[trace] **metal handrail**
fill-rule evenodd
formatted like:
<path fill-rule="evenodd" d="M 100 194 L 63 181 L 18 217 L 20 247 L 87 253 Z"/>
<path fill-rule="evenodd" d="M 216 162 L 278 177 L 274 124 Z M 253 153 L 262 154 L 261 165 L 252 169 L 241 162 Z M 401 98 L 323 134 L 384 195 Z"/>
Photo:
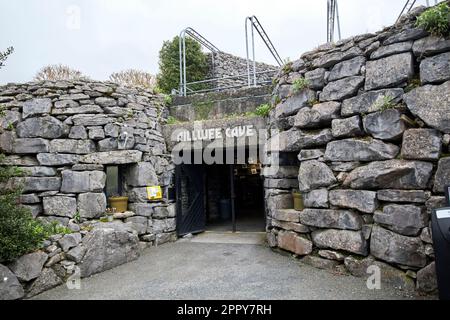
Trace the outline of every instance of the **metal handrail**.
<path fill-rule="evenodd" d="M 341 40 L 341 32 L 340 17 L 339 12 L 338 1 L 336 0 L 328 0 L 327 3 L 327 42 L 329 43 L 334 41 L 335 27 L 336 21 L 337 23 L 339 40 Z"/>
<path fill-rule="evenodd" d="M 396 24 L 399 24 L 398 23 L 405 12 L 408 13 L 411 11 L 415 4 L 416 4 L 417 0 L 407 0 L 401 12 L 396 21 Z M 429 7 L 430 7 L 430 0 L 426 0 L 426 6 Z M 442 1 L 436 0 L 434 0 L 434 5 L 438 5 L 437 4 Z"/>
<path fill-rule="evenodd" d="M 190 36 L 193 39 L 208 49 L 212 52 L 212 66 L 214 69 L 215 61 L 215 55 L 220 53 L 221 51 L 214 45 L 194 29 L 189 26 L 180 32 L 179 41 L 179 56 L 180 78 L 180 88 L 179 92 L 182 92 L 185 96 L 187 93 L 187 88 L 186 84 L 187 80 L 186 71 L 186 35 Z"/>
<path fill-rule="evenodd" d="M 257 85 L 256 76 L 256 64 L 255 47 L 254 30 L 256 29 L 261 38 L 275 59 L 278 65 L 282 67 L 283 62 L 275 47 L 257 17 L 253 15 L 253 16 L 246 17 L 245 22 L 246 49 L 247 59 L 247 67 L 248 85 L 251 86 L 251 77 L 250 62 L 249 47 L 248 26 L 250 22 L 251 28 L 252 45 L 253 67 L 253 85 L 255 86 Z"/>
<path fill-rule="evenodd" d="M 217 92 L 230 89 L 246 87 L 248 84 L 239 84 L 227 86 L 217 87 L 204 89 L 196 90 L 189 88 L 190 85 L 202 84 L 207 83 L 211 83 L 222 80 L 236 79 L 243 78 L 245 79 L 247 76 L 247 74 L 240 74 L 242 75 L 230 76 L 226 76 L 219 78 L 208 79 L 199 81 L 191 82 L 186 84 L 186 94 L 182 94 L 185 96 L 189 94 L 195 94 L 211 92 Z M 275 69 L 273 70 L 263 71 L 255 73 L 258 75 L 265 74 L 274 74 L 279 71 Z M 257 85 L 263 85 L 268 84 L 272 82 L 272 80 L 265 80 L 263 81 L 257 81 Z M 182 91 L 174 90 L 174 93 L 177 94 L 183 93 Z"/>

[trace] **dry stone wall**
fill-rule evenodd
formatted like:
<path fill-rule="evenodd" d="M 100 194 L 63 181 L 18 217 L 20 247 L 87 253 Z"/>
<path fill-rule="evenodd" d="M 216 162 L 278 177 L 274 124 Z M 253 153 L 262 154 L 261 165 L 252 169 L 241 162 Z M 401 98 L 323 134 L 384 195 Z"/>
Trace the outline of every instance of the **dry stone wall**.
<path fill-rule="evenodd" d="M 450 161 L 448 157 L 450 137 L 450 39 L 432 36 L 414 26 L 416 17 L 424 8 L 419 8 L 403 18 L 399 24 L 375 34 L 365 34 L 331 44 L 327 44 L 307 53 L 278 75 L 273 100 L 275 107 L 270 116 L 271 139 L 268 143 L 269 161 L 279 155 L 280 168 L 266 167 L 264 172 L 268 221 L 268 238 L 271 245 L 305 258 L 304 261 L 320 268 L 331 269 L 357 276 L 366 276 L 367 266 L 374 265 L 380 267 L 383 281 L 404 289 L 415 289 L 428 293 L 436 290 L 434 257 L 430 227 L 430 213 L 433 208 L 445 206 L 444 185 L 449 183 Z M 293 189 L 301 190 L 306 208 L 302 211 L 294 211 L 291 193 Z M 309 88 L 295 92 L 293 82 L 301 76 L 309 80 Z"/>
<path fill-rule="evenodd" d="M 221 78 L 214 85 L 221 88 L 245 86 L 248 84 L 248 77 L 246 76 L 248 71 L 247 66 L 247 60 L 243 58 L 223 52 L 214 54 L 214 60 L 211 53 L 207 54 L 208 58 L 210 72 L 208 78 Z M 278 69 L 278 67 L 263 63 L 257 61 L 256 65 L 257 79 L 258 83 L 270 83 Z M 225 78 L 234 76 L 242 76 L 242 77 L 230 79 Z M 251 60 L 251 72 L 253 72 L 253 63 Z M 253 73 L 252 75 L 252 82 L 253 80 Z"/>
<path fill-rule="evenodd" d="M 143 90 L 120 87 L 113 83 L 84 82 L 45 82 L 7 85 L 0 88 L 0 103 L 4 109 L 4 115 L 0 120 L 0 151 L 8 156 L 2 165 L 15 165 L 24 170 L 25 176 L 11 180 L 9 184 L 23 186 L 24 192 L 20 199 L 21 205 L 28 207 L 36 218 L 48 222 L 54 221 L 72 230 L 71 234 L 55 236 L 45 242 L 40 251 L 23 256 L 7 266 L 0 266 L 1 278 L 7 277 L 9 282 L 0 284 L 0 298 L 12 299 L 32 296 L 63 283 L 72 277 L 87 277 L 138 258 L 142 247 L 159 244 L 176 239 L 175 206 L 166 200 L 151 203 L 147 201 L 146 186 L 160 185 L 165 190 L 172 182 L 174 168 L 163 137 L 161 128 L 168 115 L 163 99 Z M 109 206 L 105 192 L 106 176 L 106 166 L 121 166 L 123 181 L 123 195 L 129 197 L 129 212 L 114 214 L 114 222 L 100 222 Z"/>

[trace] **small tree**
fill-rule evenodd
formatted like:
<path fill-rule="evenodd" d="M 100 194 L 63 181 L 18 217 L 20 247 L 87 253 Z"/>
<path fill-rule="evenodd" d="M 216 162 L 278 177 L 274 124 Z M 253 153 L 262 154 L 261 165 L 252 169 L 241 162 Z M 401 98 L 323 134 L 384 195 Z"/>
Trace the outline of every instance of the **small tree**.
<path fill-rule="evenodd" d="M 5 64 L 4 64 L 8 57 L 14 52 L 14 48 L 13 47 L 9 47 L 5 52 L 0 52 L 0 70 L 3 66 L 4 67 Z"/>
<path fill-rule="evenodd" d="M 131 87 L 137 86 L 145 88 L 151 90 L 155 92 L 157 84 L 156 77 L 147 72 L 131 69 L 115 73 L 110 76 L 111 81 L 120 85 Z"/>
<path fill-rule="evenodd" d="M 20 170 L 16 167 L 0 165 L 0 259 L 0 263 L 11 261 L 22 255 L 33 251 L 39 248 L 44 240 L 50 235 L 47 227 L 39 221 L 34 219 L 29 209 L 19 205 L 19 197 L 22 191 L 19 187 L 7 187 L 8 180 L 22 174 Z M 4 159 L 4 155 L 0 154 L 0 164 Z"/>
<path fill-rule="evenodd" d="M 64 65 L 60 64 L 58 65 L 50 65 L 43 68 L 35 75 L 34 80 L 39 81 L 47 80 L 54 81 L 58 81 L 65 80 L 69 81 L 78 80 L 85 80 L 90 79 L 79 71 Z"/>
<path fill-rule="evenodd" d="M 170 41 L 165 41 L 159 55 L 159 64 L 160 72 L 157 78 L 158 80 L 158 86 L 163 93 L 170 94 L 173 89 L 178 89 L 180 84 L 180 78 L 179 74 L 180 70 L 179 63 L 179 36 Z M 186 74 L 187 82 L 190 82 L 204 80 L 207 76 L 209 68 L 206 55 L 201 51 L 201 45 L 191 38 L 186 38 Z M 198 85 L 193 87 L 193 89 L 199 89 L 205 87 L 205 86 Z"/>

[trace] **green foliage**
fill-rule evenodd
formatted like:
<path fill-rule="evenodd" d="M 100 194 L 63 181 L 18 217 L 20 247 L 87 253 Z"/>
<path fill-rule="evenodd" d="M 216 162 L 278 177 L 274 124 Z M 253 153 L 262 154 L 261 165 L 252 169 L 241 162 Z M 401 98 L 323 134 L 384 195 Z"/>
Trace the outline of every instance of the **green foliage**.
<path fill-rule="evenodd" d="M 302 77 L 299 78 L 294 80 L 293 85 L 293 92 L 296 93 L 297 93 L 307 88 L 309 88 L 310 84 L 308 80 L 306 78 Z"/>
<path fill-rule="evenodd" d="M 173 89 L 178 89 L 180 85 L 179 48 L 179 38 L 177 35 L 173 40 L 164 42 L 159 54 L 159 60 L 160 74 L 157 76 L 158 86 L 163 93 L 170 94 Z M 191 38 L 186 38 L 186 76 L 187 82 L 192 82 L 206 79 L 209 69 L 207 57 L 201 50 L 201 45 Z M 195 85 L 189 88 L 197 90 L 205 88 L 205 85 Z"/>
<path fill-rule="evenodd" d="M 21 188 L 11 188 L 3 186 L 0 190 L 0 262 L 10 261 L 22 255 L 37 249 L 41 246 L 42 242 L 50 235 L 50 230 L 42 223 L 34 219 L 29 209 L 22 206 L 18 205 L 18 200 L 21 193 Z M 9 166 L 0 166 L 0 184 L 4 184 L 10 179 L 22 175 L 22 171 L 15 167 Z M 4 160 L 4 155 L 0 155 L 0 162 Z"/>
<path fill-rule="evenodd" d="M 380 101 L 378 106 L 381 111 L 385 111 L 389 109 L 393 109 L 397 107 L 397 105 L 394 98 L 390 96 L 384 96 L 381 101 Z"/>
<path fill-rule="evenodd" d="M 407 87 L 405 88 L 405 92 L 407 93 L 420 86 L 421 84 L 421 82 L 420 78 L 414 78 L 409 81 Z"/>
<path fill-rule="evenodd" d="M 164 95 L 164 102 L 166 106 L 168 106 L 172 105 L 173 101 L 173 99 L 171 95 Z"/>
<path fill-rule="evenodd" d="M 292 62 L 288 59 L 287 58 L 284 62 L 284 64 L 282 68 L 283 73 L 287 74 L 293 71 L 293 62 Z"/>
<path fill-rule="evenodd" d="M 263 104 L 256 108 L 255 115 L 263 117 L 267 117 L 272 109 L 272 106 L 268 104 Z"/>
<path fill-rule="evenodd" d="M 179 123 L 180 121 L 175 118 L 176 117 L 170 116 L 169 116 L 167 120 L 167 124 L 169 125 L 173 125 Z"/>
<path fill-rule="evenodd" d="M 8 58 L 14 51 L 14 48 L 12 47 L 10 47 L 5 50 L 7 51 L 1 52 L 0 50 L 0 69 L 5 66 L 5 62 Z"/>
<path fill-rule="evenodd" d="M 417 20 L 416 25 L 421 28 L 436 36 L 445 36 L 449 35 L 450 31 L 450 8 L 446 2 L 442 2 L 442 3 L 434 7 L 427 10 L 420 15 Z"/>

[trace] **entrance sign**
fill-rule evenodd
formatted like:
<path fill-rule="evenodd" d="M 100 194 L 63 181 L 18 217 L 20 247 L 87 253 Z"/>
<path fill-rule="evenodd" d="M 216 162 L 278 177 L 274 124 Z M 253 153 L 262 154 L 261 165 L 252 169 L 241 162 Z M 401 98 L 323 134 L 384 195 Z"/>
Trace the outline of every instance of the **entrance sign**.
<path fill-rule="evenodd" d="M 436 209 L 436 215 L 438 219 L 450 219 L 450 209 Z"/>
<path fill-rule="evenodd" d="M 155 200 L 161 200 L 162 198 L 162 190 L 160 186 L 154 186 L 150 187 L 147 187 L 147 196 L 148 200 L 154 201 Z"/>
<path fill-rule="evenodd" d="M 229 127 L 224 129 L 220 128 L 216 128 L 193 130 L 189 131 L 185 129 L 177 134 L 177 142 L 182 142 L 205 141 L 211 141 L 225 138 L 233 138 L 252 137 L 256 135 L 256 131 L 253 125 L 247 125 L 243 126 Z"/>

